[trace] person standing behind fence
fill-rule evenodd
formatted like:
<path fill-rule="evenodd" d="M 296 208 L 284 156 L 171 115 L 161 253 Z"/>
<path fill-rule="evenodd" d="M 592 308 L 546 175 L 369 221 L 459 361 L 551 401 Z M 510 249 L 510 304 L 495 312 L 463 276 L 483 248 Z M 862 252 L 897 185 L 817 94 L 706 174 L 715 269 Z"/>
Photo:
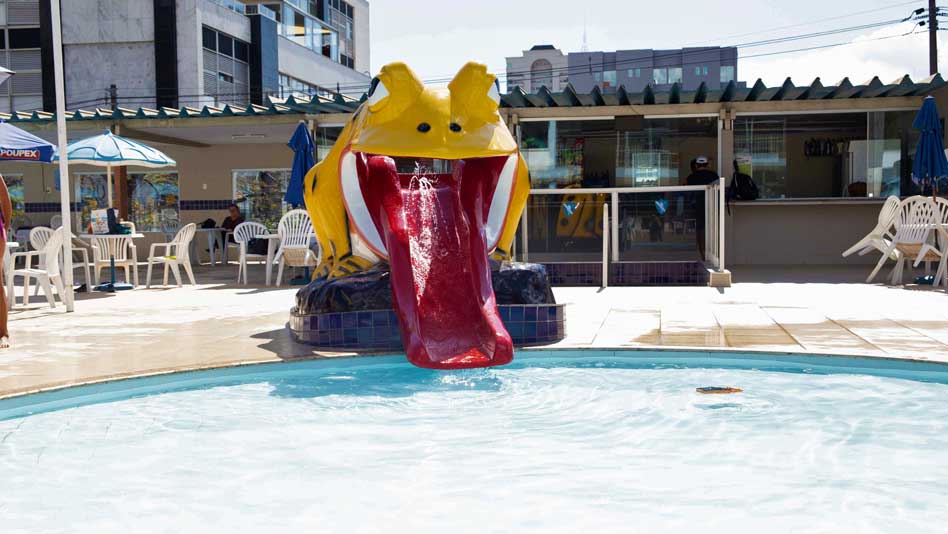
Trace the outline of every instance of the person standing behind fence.
<path fill-rule="evenodd" d="M 702 261 L 705 261 L 705 202 L 704 193 L 696 192 L 690 192 L 687 196 L 689 197 L 694 208 L 697 246 Z M 706 186 L 718 181 L 720 178 L 718 174 L 709 168 L 710 159 L 705 156 L 698 156 L 694 161 L 694 165 L 692 173 L 687 176 L 683 185 L 694 186 Z"/>
<path fill-rule="evenodd" d="M 0 178 L 0 258 L 3 258 L 6 252 L 6 245 L 8 232 L 12 231 L 12 227 L 7 227 L 12 221 L 12 205 L 7 188 L 1 175 Z M 4 284 L 6 273 L 3 273 L 3 265 L 0 261 L 0 349 L 10 348 L 10 337 L 8 329 L 7 304 Z"/>

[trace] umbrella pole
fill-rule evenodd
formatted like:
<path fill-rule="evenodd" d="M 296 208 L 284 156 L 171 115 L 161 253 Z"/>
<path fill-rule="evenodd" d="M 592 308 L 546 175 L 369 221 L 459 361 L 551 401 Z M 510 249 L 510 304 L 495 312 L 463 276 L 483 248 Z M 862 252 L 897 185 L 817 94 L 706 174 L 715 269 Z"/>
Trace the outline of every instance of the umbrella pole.
<path fill-rule="evenodd" d="M 62 274 L 65 294 L 60 296 L 64 302 L 67 312 L 74 312 L 73 283 L 72 235 L 71 213 L 69 194 L 69 173 L 68 166 L 66 114 L 63 61 L 62 52 L 62 29 L 60 7 L 60 1 L 50 2 L 54 70 L 57 133 L 60 156 L 59 160 L 60 172 L 60 179 L 62 230 L 64 234 L 63 245 L 64 272 Z"/>
<path fill-rule="evenodd" d="M 111 163 L 107 167 L 107 186 L 108 206 L 110 209 L 113 208 L 113 193 L 112 174 Z"/>

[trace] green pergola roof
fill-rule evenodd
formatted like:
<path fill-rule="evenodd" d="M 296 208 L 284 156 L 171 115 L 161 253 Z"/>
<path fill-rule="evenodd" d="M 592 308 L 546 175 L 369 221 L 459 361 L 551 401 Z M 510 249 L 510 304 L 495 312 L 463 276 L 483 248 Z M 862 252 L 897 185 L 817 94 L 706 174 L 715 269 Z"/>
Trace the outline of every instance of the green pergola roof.
<path fill-rule="evenodd" d="M 759 102 L 858 99 L 868 98 L 922 96 L 946 85 L 939 73 L 916 83 L 907 75 L 886 85 L 877 77 L 855 86 L 846 77 L 834 86 L 824 86 L 818 77 L 809 86 L 795 86 L 789 77 L 780 87 L 767 87 L 759 78 L 751 87 L 740 87 L 732 80 L 723 89 L 711 90 L 703 83 L 694 91 L 683 91 L 677 82 L 667 89 L 658 90 L 649 85 L 641 92 L 629 93 L 622 85 L 613 92 L 604 93 L 597 85 L 590 93 L 579 94 L 568 84 L 563 91 L 554 93 L 542 86 L 537 93 L 527 94 L 518 87 L 501 97 L 501 108 L 531 108 L 576 107 L 743 102 Z M 365 95 L 358 99 L 337 95 L 333 98 L 317 96 L 303 98 L 291 96 L 286 99 L 271 99 L 270 105 L 234 105 L 151 109 L 143 107 L 136 109 L 118 107 L 114 109 L 100 108 L 89 110 L 79 109 L 68 113 L 67 121 L 80 121 L 146 119 L 163 119 L 306 114 L 352 113 L 366 99 Z M 0 119 L 13 123 L 34 123 L 55 121 L 55 114 L 41 111 L 0 113 Z"/>
<path fill-rule="evenodd" d="M 349 113 L 357 108 L 361 101 L 339 96 L 333 99 L 321 97 L 305 98 L 301 99 L 291 96 L 286 99 L 271 99 L 271 103 L 267 106 L 251 104 L 246 106 L 235 105 L 192 107 L 186 106 L 179 108 L 161 108 L 155 109 L 142 107 L 135 109 L 120 107 L 114 108 L 80 109 L 68 112 L 66 120 L 73 121 L 119 120 L 136 119 L 161 119 L 280 115 L 301 114 Z M 0 113 L 0 119 L 9 122 L 41 122 L 56 121 L 55 113 L 40 111 Z"/>
<path fill-rule="evenodd" d="M 834 86 L 824 86 L 818 77 L 809 86 L 795 86 L 789 77 L 780 87 L 768 87 L 759 79 L 750 87 L 741 87 L 732 81 L 722 89 L 711 91 L 703 81 L 695 91 L 683 91 L 677 82 L 667 89 L 658 90 L 647 84 L 642 92 L 630 93 L 621 85 L 614 92 L 604 93 L 597 85 L 591 92 L 584 94 L 577 93 L 570 84 L 561 92 L 553 93 L 543 86 L 537 93 L 524 93 L 519 87 L 501 97 L 501 107 L 511 108 L 576 107 L 672 104 L 698 104 L 707 103 L 812 100 L 914 96 L 925 95 L 946 84 L 939 73 L 916 83 L 907 75 L 886 85 L 877 77 L 859 85 L 853 85 L 847 77 Z"/>

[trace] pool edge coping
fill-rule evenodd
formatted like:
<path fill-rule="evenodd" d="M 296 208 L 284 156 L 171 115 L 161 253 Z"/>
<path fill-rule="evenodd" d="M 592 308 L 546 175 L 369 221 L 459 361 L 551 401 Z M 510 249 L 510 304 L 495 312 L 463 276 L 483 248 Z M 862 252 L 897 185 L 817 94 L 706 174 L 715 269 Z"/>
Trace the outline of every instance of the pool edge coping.
<path fill-rule="evenodd" d="M 37 387 L 32 387 L 0 393 L 0 401 L 92 385 L 168 375 L 261 365 L 280 364 L 307 361 L 334 360 L 348 360 L 362 358 L 372 358 L 402 355 L 398 352 L 383 351 L 381 352 L 345 352 L 337 353 L 327 352 L 304 356 L 284 357 L 275 356 L 265 359 L 243 360 L 168 368 L 162 368 L 82 379 L 74 381 L 60 381 Z M 787 351 L 730 347 L 678 347 L 643 345 L 639 346 L 563 346 L 547 345 L 520 348 L 521 352 L 649 352 L 672 353 L 726 353 L 739 354 L 825 358 L 860 358 L 864 359 L 929 364 L 944 366 L 948 372 L 948 360 L 935 360 L 923 357 L 910 357 L 891 355 L 877 355 L 843 351 L 814 353 L 806 351 Z"/>

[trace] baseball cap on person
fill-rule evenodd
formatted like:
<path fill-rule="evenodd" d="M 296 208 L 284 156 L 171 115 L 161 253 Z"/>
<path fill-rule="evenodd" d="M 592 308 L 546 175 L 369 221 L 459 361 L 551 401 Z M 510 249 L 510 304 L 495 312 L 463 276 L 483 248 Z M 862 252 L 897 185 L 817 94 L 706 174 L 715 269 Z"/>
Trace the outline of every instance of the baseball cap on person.
<path fill-rule="evenodd" d="M 695 159 L 695 163 L 699 165 L 704 165 L 708 163 L 709 159 L 705 156 L 699 156 Z"/>

